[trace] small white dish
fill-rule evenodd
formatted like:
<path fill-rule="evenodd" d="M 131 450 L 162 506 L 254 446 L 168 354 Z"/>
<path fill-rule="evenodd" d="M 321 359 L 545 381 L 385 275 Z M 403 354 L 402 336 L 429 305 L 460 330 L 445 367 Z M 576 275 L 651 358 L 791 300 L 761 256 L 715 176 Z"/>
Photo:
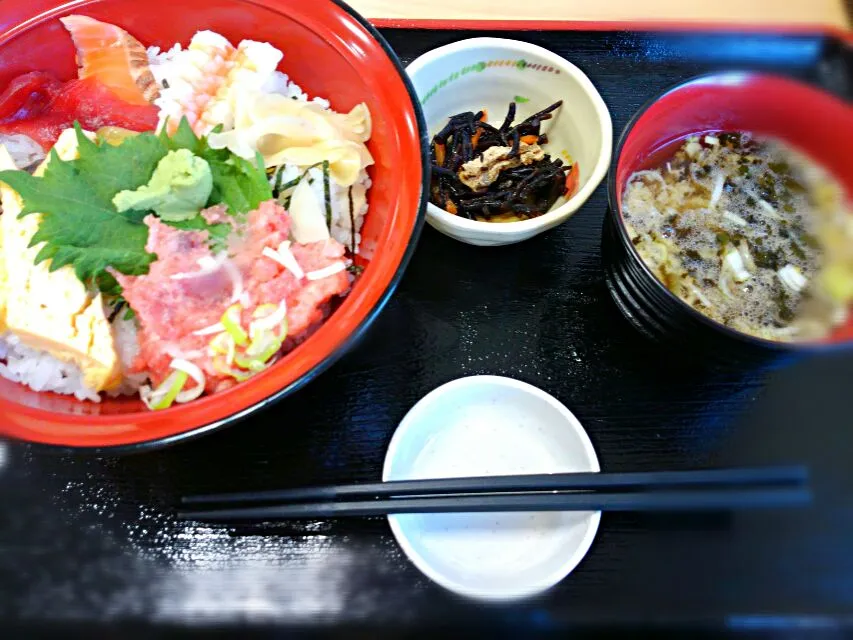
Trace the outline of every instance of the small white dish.
<path fill-rule="evenodd" d="M 542 131 L 548 134 L 549 142 L 544 148 L 553 158 L 569 154 L 579 165 L 580 174 L 579 189 L 570 199 L 559 199 L 550 212 L 533 219 L 506 223 L 479 222 L 451 214 L 432 204 L 427 204 L 427 222 L 442 233 L 468 244 L 487 246 L 512 244 L 528 239 L 564 222 L 585 203 L 607 173 L 612 153 L 612 121 L 606 105 L 588 77 L 572 63 L 544 48 L 515 40 L 496 38 L 472 38 L 437 48 L 417 58 L 406 69 L 420 101 L 431 137 L 442 129 L 449 117 L 458 113 L 487 108 L 489 123 L 499 127 L 507 112 L 508 105 L 519 96 L 525 101 L 518 104 L 516 123 L 562 99 L 564 103 L 553 119 L 543 122 Z"/>
<path fill-rule="evenodd" d="M 474 376 L 456 380 L 439 387 L 420 400 L 402 420 L 391 441 L 384 464 L 382 481 L 451 477 L 594 471 L 600 470 L 594 448 L 580 423 L 564 405 L 543 391 L 524 382 L 497 376 Z M 532 596 L 558 583 L 577 566 L 589 549 L 599 526 L 600 512 L 576 512 L 437 514 L 389 515 L 390 526 L 403 551 L 423 573 L 441 586 L 463 595 L 484 600 L 506 600 Z"/>

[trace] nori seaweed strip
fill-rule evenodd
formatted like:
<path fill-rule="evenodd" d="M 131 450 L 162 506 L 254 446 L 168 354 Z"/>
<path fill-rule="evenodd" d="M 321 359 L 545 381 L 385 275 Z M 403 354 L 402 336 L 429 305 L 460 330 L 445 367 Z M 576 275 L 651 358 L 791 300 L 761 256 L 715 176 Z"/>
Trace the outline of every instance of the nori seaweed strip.
<path fill-rule="evenodd" d="M 350 250 L 353 256 L 355 256 L 356 250 L 356 235 L 354 215 L 354 208 L 352 192 L 353 192 L 353 186 L 350 186 L 348 190 L 348 196 L 349 214 L 351 226 L 351 243 Z"/>
<path fill-rule="evenodd" d="M 307 176 L 309 171 L 315 168 L 322 166 L 322 162 L 310 166 L 298 177 L 291 180 L 280 187 L 280 191 L 286 191 L 291 188 L 297 186 L 299 182 Z"/>
<path fill-rule="evenodd" d="M 285 209 L 289 209 L 292 197 L 292 193 L 283 199 L 281 197 L 281 193 L 288 190 L 293 187 L 297 186 L 299 182 L 307 177 L 309 184 L 313 184 L 313 179 L 308 176 L 309 171 L 315 168 L 322 166 L 322 163 L 316 163 L 316 164 L 309 166 L 299 177 L 295 178 L 282 186 L 278 196 L 276 198 L 277 202 L 282 205 Z"/>
<path fill-rule="evenodd" d="M 502 133 L 506 133 L 510 128 L 515 117 L 517 107 L 514 101 L 509 104 L 508 111 L 506 117 L 499 130 Z"/>
<path fill-rule="evenodd" d="M 111 323 L 115 320 L 119 313 L 127 304 L 126 300 L 120 298 L 113 308 L 108 318 L 108 322 Z"/>
<path fill-rule="evenodd" d="M 330 181 L 329 170 L 330 164 L 328 160 L 324 160 L 322 164 L 323 168 L 323 179 L 324 191 L 325 209 L 327 226 L 331 231 L 332 223 L 332 211 L 331 202 Z"/>
<path fill-rule="evenodd" d="M 286 165 L 282 163 L 279 167 L 276 173 L 275 184 L 273 188 L 273 192 L 276 196 L 280 193 L 281 189 L 281 179 L 282 173 Z"/>

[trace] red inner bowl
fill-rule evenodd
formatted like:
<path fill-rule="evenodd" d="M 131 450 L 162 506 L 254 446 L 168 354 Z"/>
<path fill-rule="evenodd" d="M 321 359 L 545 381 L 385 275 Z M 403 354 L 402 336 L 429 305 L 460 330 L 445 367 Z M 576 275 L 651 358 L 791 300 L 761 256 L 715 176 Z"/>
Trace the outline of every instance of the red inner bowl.
<path fill-rule="evenodd" d="M 850 199 L 853 189 L 853 107 L 833 95 L 797 81 L 773 75 L 745 73 L 727 73 L 703 77 L 686 83 L 667 92 L 652 104 L 636 119 L 623 141 L 616 166 L 615 194 L 621 217 L 621 201 L 626 182 L 633 172 L 660 166 L 671 155 L 686 136 L 706 132 L 730 130 L 751 132 L 757 135 L 772 136 L 792 144 L 828 169 L 843 185 Z M 853 318 L 830 337 L 829 342 L 839 343 L 853 340 Z"/>
<path fill-rule="evenodd" d="M 366 102 L 373 116 L 373 134 L 369 147 L 377 163 L 369 170 L 374 184 L 368 195 L 370 209 L 362 233 L 362 250 L 366 269 L 345 301 L 314 335 L 269 370 L 225 392 L 158 412 L 147 411 L 138 399 L 105 399 L 100 405 L 50 393 L 40 393 L 0 378 L 0 434 L 32 441 L 74 447 L 109 447 L 156 441 L 162 443 L 213 428 L 244 415 L 272 396 L 293 388 L 332 358 L 380 307 L 408 256 L 422 219 L 423 162 L 419 113 L 413 105 L 402 70 L 359 19 L 331 0 L 145 0 L 84 0 L 63 4 L 56 0 L 4 0 L 0 26 L 0 88 L 19 73 L 47 69 L 68 80 L 77 74 L 72 40 L 57 18 L 76 12 L 122 26 L 147 46 L 169 47 L 177 41 L 186 45 L 196 31 L 210 28 L 236 43 L 243 38 L 269 42 L 285 53 L 280 69 L 310 94 L 328 98 L 337 111 L 347 111 L 360 102 Z"/>

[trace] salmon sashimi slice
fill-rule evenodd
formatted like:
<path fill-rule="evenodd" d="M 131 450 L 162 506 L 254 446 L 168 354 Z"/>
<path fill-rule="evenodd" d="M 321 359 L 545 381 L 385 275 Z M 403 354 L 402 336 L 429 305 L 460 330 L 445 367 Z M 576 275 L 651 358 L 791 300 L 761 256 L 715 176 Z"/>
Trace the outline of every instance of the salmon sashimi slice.
<path fill-rule="evenodd" d="M 149 104 L 159 96 L 159 87 L 150 69 L 146 49 L 139 41 L 119 27 L 80 15 L 71 15 L 59 19 L 70 33 L 77 50 L 78 75 L 80 79 L 95 77 L 104 85 L 112 90 L 119 98 L 127 103 L 137 105 Z"/>

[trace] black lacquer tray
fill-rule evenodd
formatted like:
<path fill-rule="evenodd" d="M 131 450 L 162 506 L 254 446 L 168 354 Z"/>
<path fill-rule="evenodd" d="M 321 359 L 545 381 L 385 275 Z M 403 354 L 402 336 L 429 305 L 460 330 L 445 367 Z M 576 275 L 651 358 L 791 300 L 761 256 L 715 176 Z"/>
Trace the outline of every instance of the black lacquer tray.
<path fill-rule="evenodd" d="M 9 444 L 0 477 L 0 622 L 20 625 L 19 638 L 44 628 L 93 636 L 95 625 L 107 621 L 131 636 L 190 624 L 270 631 L 279 626 L 432 637 L 443 627 L 516 638 L 551 632 L 645 628 L 658 638 L 662 632 L 781 631 L 849 631 L 853 624 L 853 419 L 853 356 L 840 356 L 802 362 L 771 372 L 697 361 L 678 350 L 647 341 L 624 320 L 607 293 L 598 253 L 606 200 L 604 184 L 567 224 L 520 245 L 486 249 L 459 244 L 427 228 L 398 292 L 363 341 L 338 364 L 298 394 L 232 429 L 169 449 L 120 458 L 61 457 Z M 383 519 L 310 523 L 267 529 L 230 530 L 175 521 L 169 511 L 180 494 L 378 479 L 390 434 L 411 405 L 431 389 L 455 377 L 478 373 L 503 374 L 531 382 L 560 398 L 586 426 L 604 470 L 619 471 L 745 464 L 804 462 L 811 465 L 818 497 L 813 509 L 701 517 L 606 514 L 590 553 L 571 576 L 540 599 L 518 604 L 486 607 L 460 599 L 430 583 L 405 559 Z M 850 99 L 853 94 L 853 55 L 842 34 L 699 31 L 467 31 L 388 28 L 383 33 L 405 62 L 443 43 L 484 34 L 529 40 L 567 57 L 589 75 L 610 108 L 616 134 L 645 100 L 681 79 L 716 68 L 766 69 L 806 79 Z"/>

